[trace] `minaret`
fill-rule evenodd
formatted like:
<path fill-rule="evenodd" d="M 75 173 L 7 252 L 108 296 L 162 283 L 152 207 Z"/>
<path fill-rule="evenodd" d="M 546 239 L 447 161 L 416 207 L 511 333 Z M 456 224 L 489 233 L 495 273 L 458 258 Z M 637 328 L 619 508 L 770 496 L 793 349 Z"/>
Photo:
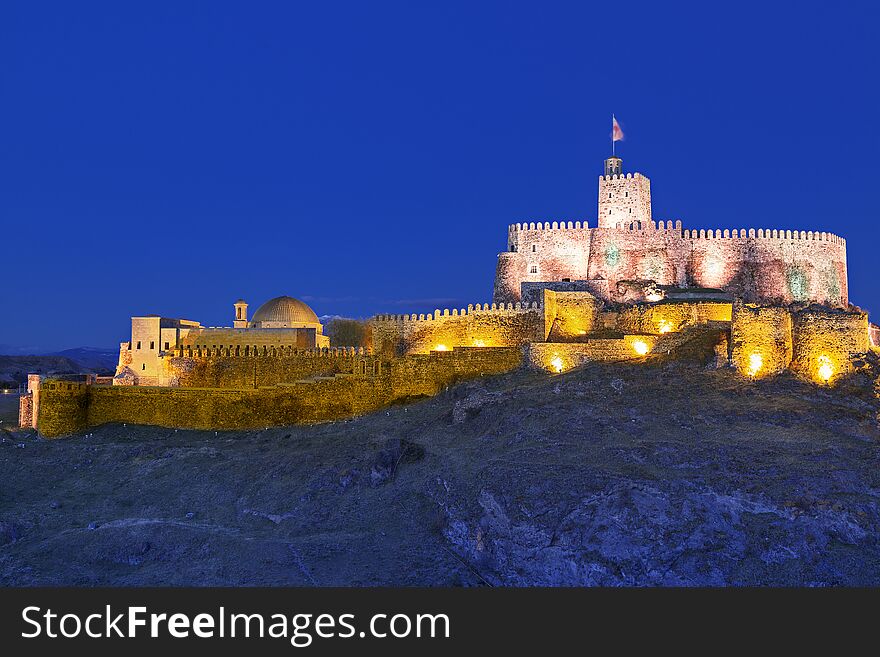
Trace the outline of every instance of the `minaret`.
<path fill-rule="evenodd" d="M 233 324 L 234 328 L 248 328 L 248 323 L 247 312 L 248 304 L 243 299 L 239 299 L 234 305 L 235 312 Z"/>
<path fill-rule="evenodd" d="M 604 161 L 604 174 L 599 177 L 598 216 L 598 228 L 628 227 L 634 223 L 636 228 L 649 227 L 651 222 L 651 208 L 650 179 L 638 173 L 623 173 L 621 157 L 611 156 Z"/>

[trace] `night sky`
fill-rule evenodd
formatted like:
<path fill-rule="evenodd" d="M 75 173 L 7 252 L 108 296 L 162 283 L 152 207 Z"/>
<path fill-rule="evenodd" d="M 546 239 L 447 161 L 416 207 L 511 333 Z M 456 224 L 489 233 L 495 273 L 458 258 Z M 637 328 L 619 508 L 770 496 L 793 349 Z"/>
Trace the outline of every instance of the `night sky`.
<path fill-rule="evenodd" d="M 609 152 L 610 115 L 615 112 L 627 135 L 619 150 L 625 168 L 651 177 L 655 219 L 679 219 L 692 228 L 782 228 L 831 231 L 848 239 L 850 302 L 880 313 L 880 292 L 875 282 L 880 131 L 879 48 L 874 30 L 880 15 L 875 3 L 720 3 L 676 3 L 277 2 L 6 2 L 0 7 L 0 202 L 4 272 L 0 349 L 41 351 L 86 345 L 112 348 L 129 333 L 129 315 L 153 313 L 195 319 L 207 325 L 231 325 L 233 301 L 242 296 L 255 307 L 270 297 L 287 294 L 304 299 L 319 313 L 363 317 L 379 312 L 422 312 L 491 300 L 495 261 L 511 221 L 596 220 L 597 177 Z"/>

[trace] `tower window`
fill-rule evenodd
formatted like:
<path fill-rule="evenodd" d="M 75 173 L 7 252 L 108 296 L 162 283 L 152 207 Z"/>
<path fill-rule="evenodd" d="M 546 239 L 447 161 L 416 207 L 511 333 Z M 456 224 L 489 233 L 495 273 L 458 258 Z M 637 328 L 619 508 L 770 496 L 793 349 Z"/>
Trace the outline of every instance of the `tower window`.
<path fill-rule="evenodd" d="M 537 251 L 536 245 L 532 245 L 532 252 L 536 252 L 536 249 Z"/>
<path fill-rule="evenodd" d="M 169 342 L 166 341 L 165 344 L 164 348 L 166 351 L 169 350 Z"/>
<path fill-rule="evenodd" d="M 538 269 L 537 265 L 531 265 L 530 269 L 530 273 L 532 274 L 536 274 L 538 273 Z"/>
<path fill-rule="evenodd" d="M 141 341 L 137 341 L 137 344 L 136 349 L 139 350 L 141 349 Z"/>
<path fill-rule="evenodd" d="M 609 192 L 608 197 L 610 200 L 612 197 L 612 193 Z"/>
<path fill-rule="evenodd" d="M 154 350 L 155 348 L 155 343 L 156 342 L 152 341 L 150 343 L 150 350 Z"/>
<path fill-rule="evenodd" d="M 629 191 L 625 192 L 625 197 L 628 197 L 628 192 Z"/>
<path fill-rule="evenodd" d="M 145 370 L 146 368 L 145 364 L 142 364 L 142 370 Z"/>

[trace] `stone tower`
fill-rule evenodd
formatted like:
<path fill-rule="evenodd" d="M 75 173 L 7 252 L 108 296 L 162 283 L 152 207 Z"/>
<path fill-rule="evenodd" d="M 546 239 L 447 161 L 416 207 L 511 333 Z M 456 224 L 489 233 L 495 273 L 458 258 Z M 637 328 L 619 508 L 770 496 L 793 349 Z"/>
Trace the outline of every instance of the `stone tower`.
<path fill-rule="evenodd" d="M 248 304 L 243 299 L 239 299 L 234 305 L 235 312 L 233 326 L 235 328 L 248 328 L 248 319 L 247 314 Z"/>
<path fill-rule="evenodd" d="M 650 225 L 651 213 L 650 179 L 638 173 L 630 174 L 623 174 L 621 158 L 613 156 L 605 160 L 604 174 L 599 177 L 598 216 L 598 228 L 614 228 L 619 224 L 623 225 L 639 221 L 644 226 Z"/>

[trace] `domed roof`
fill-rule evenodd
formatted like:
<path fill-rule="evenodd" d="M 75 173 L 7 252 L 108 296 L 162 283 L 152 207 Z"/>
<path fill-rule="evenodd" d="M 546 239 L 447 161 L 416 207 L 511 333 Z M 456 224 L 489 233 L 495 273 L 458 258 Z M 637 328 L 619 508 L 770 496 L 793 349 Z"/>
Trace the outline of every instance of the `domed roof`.
<path fill-rule="evenodd" d="M 308 305 L 297 299 L 287 296 L 281 296 L 272 299 L 262 304 L 252 317 L 252 323 L 267 322 L 275 322 L 288 324 L 305 323 L 319 324 L 318 317 Z"/>

